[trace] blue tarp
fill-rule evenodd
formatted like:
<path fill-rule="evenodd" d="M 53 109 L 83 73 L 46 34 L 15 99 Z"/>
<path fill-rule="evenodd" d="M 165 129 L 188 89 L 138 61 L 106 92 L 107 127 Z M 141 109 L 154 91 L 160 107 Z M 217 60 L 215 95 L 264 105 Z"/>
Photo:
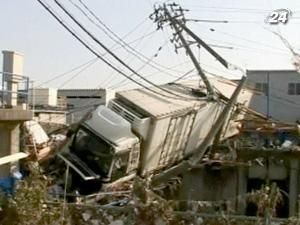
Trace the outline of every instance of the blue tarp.
<path fill-rule="evenodd" d="M 15 186 L 18 180 L 22 179 L 22 174 L 19 172 L 14 172 L 12 176 L 8 177 L 0 178 L 0 190 L 6 194 L 7 195 L 13 195 L 15 188 Z"/>

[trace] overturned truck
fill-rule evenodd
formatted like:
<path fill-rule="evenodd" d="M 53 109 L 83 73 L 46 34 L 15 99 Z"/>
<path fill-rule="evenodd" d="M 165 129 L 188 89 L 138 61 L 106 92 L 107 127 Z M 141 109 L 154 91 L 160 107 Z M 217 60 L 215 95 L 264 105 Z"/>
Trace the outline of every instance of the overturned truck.
<path fill-rule="evenodd" d="M 80 194 L 89 194 L 101 190 L 102 185 L 122 180 L 130 179 L 137 175 L 144 177 L 164 171 L 193 155 L 203 143 L 216 123 L 218 118 L 222 120 L 224 125 L 220 136 L 221 140 L 238 134 L 238 123 L 234 121 L 240 119 L 244 116 L 239 107 L 227 107 L 227 113 L 224 114 L 228 98 L 238 86 L 232 82 L 223 83 L 227 88 L 227 93 L 222 94 L 216 99 L 209 99 L 205 93 L 205 89 L 198 86 L 198 81 L 187 81 L 189 82 L 167 84 L 162 87 L 174 93 L 177 97 L 154 94 L 144 89 L 137 89 L 118 92 L 115 98 L 109 102 L 108 107 L 100 106 L 83 119 L 75 129 L 68 143 L 58 155 L 70 168 L 70 176 L 69 183 L 70 191 L 78 190 Z M 237 101 L 246 104 L 251 96 L 250 92 L 244 90 L 238 97 Z M 208 145 L 212 143 L 213 137 L 208 141 Z"/>

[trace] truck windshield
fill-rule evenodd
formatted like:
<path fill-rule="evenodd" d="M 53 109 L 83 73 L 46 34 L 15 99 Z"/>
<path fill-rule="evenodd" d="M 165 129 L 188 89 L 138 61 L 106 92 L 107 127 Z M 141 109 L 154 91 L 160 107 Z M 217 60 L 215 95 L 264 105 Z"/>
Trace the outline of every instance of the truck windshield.
<path fill-rule="evenodd" d="M 113 158 L 113 151 L 111 146 L 106 142 L 88 130 L 84 128 L 80 128 L 76 134 L 72 150 L 74 154 L 75 154 L 93 170 L 96 174 L 100 174 L 103 177 L 107 177 L 110 170 Z"/>

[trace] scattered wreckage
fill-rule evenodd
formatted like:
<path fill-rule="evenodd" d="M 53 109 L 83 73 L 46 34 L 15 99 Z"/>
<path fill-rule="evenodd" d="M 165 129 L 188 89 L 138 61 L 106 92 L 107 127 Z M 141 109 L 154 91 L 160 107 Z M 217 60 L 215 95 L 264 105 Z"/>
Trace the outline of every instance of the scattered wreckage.
<path fill-rule="evenodd" d="M 248 185 L 256 179 L 264 179 L 270 168 L 276 168 L 284 160 L 287 154 L 292 154 L 291 158 L 300 156 L 299 145 L 299 128 L 297 124 L 289 124 L 270 120 L 248 109 L 243 105 L 234 103 L 245 103 L 252 93 L 246 89 L 241 90 L 235 83 L 226 81 L 223 85 L 227 85 L 223 90 L 232 90 L 222 94 L 219 101 L 207 101 L 202 95 L 198 84 L 189 81 L 178 84 L 168 84 L 163 87 L 168 88 L 184 98 L 199 98 L 193 101 L 187 101 L 152 95 L 148 90 L 138 89 L 118 92 L 115 99 L 111 100 L 107 107 L 100 106 L 89 114 L 66 135 L 66 139 L 61 138 L 49 154 L 39 158 L 41 167 L 53 185 L 48 189 L 53 198 L 66 196 L 69 201 L 97 203 L 107 206 L 126 205 L 130 203 L 132 188 L 136 176 L 144 178 L 148 187 L 165 198 L 186 201 L 187 205 L 179 209 L 186 209 L 192 206 L 192 202 L 204 204 L 205 208 L 201 207 L 201 213 L 211 212 L 207 209 L 216 206 L 207 203 L 212 200 L 221 206 L 226 199 L 231 199 L 241 195 L 245 196 L 249 195 L 248 190 L 242 190 L 240 185 L 248 179 Z M 49 143 L 57 143 L 42 135 L 44 138 L 35 137 L 38 155 L 49 147 Z M 244 199 L 235 205 L 244 215 L 249 204 Z M 247 167 L 250 173 L 244 176 L 236 174 L 242 173 Z M 274 174 L 269 174 L 269 180 L 277 179 Z M 240 177 L 231 184 L 233 177 Z M 276 156 L 280 161 L 275 162 Z M 30 135 L 35 136 L 33 131 Z"/>
<path fill-rule="evenodd" d="M 216 58 L 218 62 L 227 68 L 232 66 L 189 29 L 185 26 L 183 15 L 175 16 L 174 7 L 180 7 L 176 5 L 170 5 L 171 13 L 166 5 L 158 8 L 150 17 L 157 23 L 159 28 L 170 22 L 172 27 L 176 32 L 176 43 L 180 42 L 186 50 L 203 82 L 203 86 L 199 86 L 199 81 L 161 85 L 144 86 L 140 89 L 118 92 L 115 99 L 111 100 L 108 106 L 100 106 L 92 112 L 85 116 L 79 124 L 69 134 L 65 146 L 57 153 L 54 161 L 48 164 L 48 172 L 61 182 L 69 192 L 85 195 L 108 189 L 132 179 L 137 175 L 144 178 L 152 177 L 152 184 L 165 182 L 183 172 L 187 169 L 198 164 L 214 140 L 218 142 L 235 135 L 239 132 L 237 120 L 242 119 L 244 114 L 242 105 L 249 103 L 251 96 L 247 91 L 240 92 L 247 78 L 243 77 L 239 85 L 227 84 L 227 94 L 215 89 L 211 84 L 206 75 L 202 70 L 191 49 L 181 32 L 184 31 Z M 124 65 L 114 54 L 110 52 L 118 61 Z M 49 12 L 51 10 L 43 5 Z M 65 10 L 66 15 L 71 15 Z M 125 65 L 129 69 L 133 71 L 129 66 Z M 237 108 L 235 102 L 239 103 Z M 73 22 L 77 22 L 73 17 Z"/>
<path fill-rule="evenodd" d="M 163 86 L 183 98 L 175 99 L 154 95 L 150 91 L 139 89 L 118 92 L 115 99 L 111 100 L 107 107 L 100 106 L 84 118 L 68 136 L 66 144 L 59 150 L 51 163 L 47 162 L 48 172 L 51 176 L 55 176 L 62 181 L 65 179 L 65 171 L 69 172 L 68 185 L 68 191 L 82 195 L 88 195 L 100 191 L 102 187 L 113 186 L 118 183 L 133 179 L 137 175 L 143 177 L 153 176 L 153 179 L 161 180 L 161 173 L 185 161 L 196 153 L 201 152 L 203 156 L 206 149 L 212 142 L 216 133 L 220 130 L 222 124 L 226 125 L 220 136 L 220 141 L 239 134 L 238 125 L 235 121 L 243 118 L 244 113 L 237 113 L 238 107 L 234 107 L 234 101 L 245 102 L 250 95 L 246 91 L 237 97 L 241 89 L 241 84 L 235 91 L 227 105 L 225 100 L 209 101 L 197 86 L 196 81 L 177 84 L 170 84 Z M 230 95 L 235 90 L 232 88 Z"/>
<path fill-rule="evenodd" d="M 227 68 L 232 66 L 199 38 L 178 19 L 184 15 L 172 16 L 165 6 L 157 9 L 153 16 L 160 29 L 165 23 L 170 23 L 175 31 L 175 40 L 183 45 L 195 66 L 204 84 L 199 86 L 199 81 L 189 81 L 118 92 L 107 106 L 100 106 L 88 114 L 67 132 L 66 137 L 54 148 L 43 146 L 39 152 L 33 147 L 34 156 L 40 161 L 44 172 L 53 182 L 51 190 L 54 195 L 66 197 L 70 200 L 80 201 L 82 196 L 87 196 L 86 201 L 99 202 L 105 195 L 110 201 L 104 202 L 110 205 L 124 205 L 128 203 L 134 177 L 144 178 L 149 186 L 157 193 L 163 193 L 165 198 L 174 197 L 182 201 L 211 201 L 219 203 L 225 211 L 229 208 L 223 201 L 230 201 L 237 213 L 244 214 L 257 212 L 246 202 L 249 190 L 258 189 L 264 182 L 279 181 L 285 184 L 287 180 L 292 184 L 298 175 L 292 170 L 287 170 L 286 165 L 298 168 L 293 160 L 294 154 L 300 157 L 298 142 L 299 134 L 297 125 L 288 125 L 268 120 L 247 108 L 253 93 L 246 89 L 242 89 L 247 78 L 243 77 L 238 85 L 218 78 L 209 80 L 201 69 L 189 45 L 181 34 L 183 30 Z M 294 215 L 296 207 L 295 196 L 295 187 L 290 187 L 292 193 L 287 203 L 289 215 Z M 180 186 L 175 194 L 165 192 L 171 186 L 176 186 L 173 181 L 177 182 L 179 176 Z M 286 208 L 280 208 L 282 215 L 286 216 Z M 46 151 L 46 156 L 38 157 Z M 210 213 L 208 206 L 203 208 Z M 170 8 L 179 6 L 174 4 Z"/>
<path fill-rule="evenodd" d="M 50 138 L 48 135 L 40 124 L 36 121 L 31 120 L 33 121 L 28 121 L 24 123 L 23 142 L 25 147 L 24 151 L 29 153 L 31 158 L 31 159 L 39 161 L 39 162 L 47 160 L 47 159 L 54 151 L 58 149 L 63 145 L 66 140 L 66 135 L 62 133 L 54 134 L 50 135 Z"/>

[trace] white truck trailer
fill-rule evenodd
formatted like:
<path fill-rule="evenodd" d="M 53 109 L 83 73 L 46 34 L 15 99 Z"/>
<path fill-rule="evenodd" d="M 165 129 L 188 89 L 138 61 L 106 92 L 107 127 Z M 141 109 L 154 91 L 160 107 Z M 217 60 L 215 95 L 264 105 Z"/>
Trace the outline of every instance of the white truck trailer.
<path fill-rule="evenodd" d="M 89 115 L 78 127 L 72 139 L 70 147 L 59 155 L 72 168 L 74 186 L 86 186 L 89 182 L 98 188 L 105 182 L 109 183 L 121 178 L 137 174 L 143 177 L 174 166 L 199 147 L 224 108 L 226 101 L 220 99 L 214 100 L 208 100 L 203 89 L 199 88 L 199 81 L 190 81 L 185 83 L 175 84 L 168 84 L 163 87 L 181 96 L 182 99 L 158 95 L 144 89 L 136 89 L 117 92 L 115 98 L 111 100 L 107 106 L 100 106 Z M 242 113 L 234 114 L 235 107 L 233 107 L 226 121 L 221 138 L 223 139 L 238 134 L 237 124 L 234 120 L 243 117 Z M 231 82 L 220 79 L 212 81 L 224 89 L 223 97 L 229 98 L 238 85 Z M 251 96 L 251 92 L 243 90 L 236 101 L 247 105 Z"/>

